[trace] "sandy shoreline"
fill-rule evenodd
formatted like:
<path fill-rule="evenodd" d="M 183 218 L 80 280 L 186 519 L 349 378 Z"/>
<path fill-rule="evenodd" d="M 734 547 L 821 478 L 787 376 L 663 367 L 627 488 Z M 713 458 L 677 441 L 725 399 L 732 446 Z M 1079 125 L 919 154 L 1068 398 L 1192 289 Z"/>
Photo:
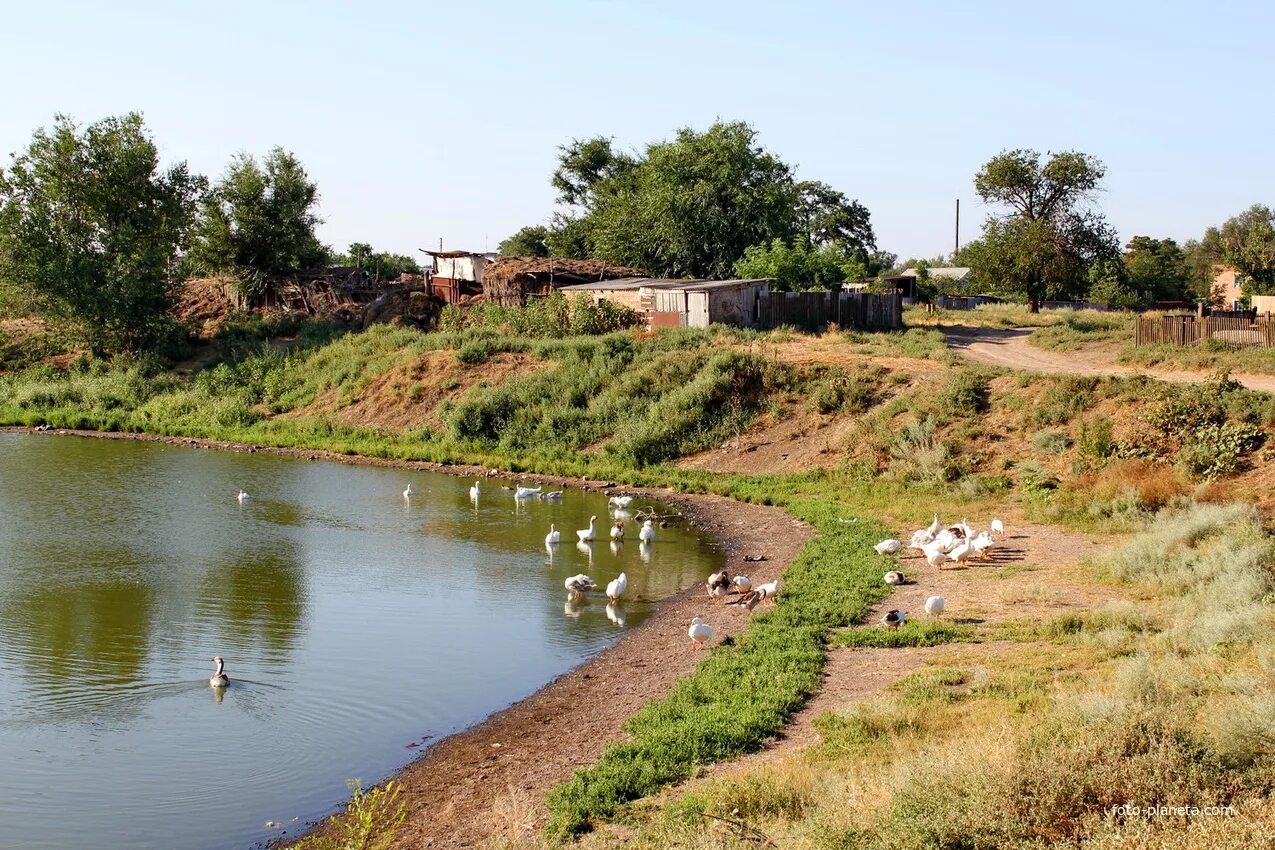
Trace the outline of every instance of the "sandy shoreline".
<path fill-rule="evenodd" d="M 714 642 L 742 631 L 748 624 L 748 612 L 713 603 L 698 585 L 660 602 L 650 617 L 609 648 L 529 696 L 460 733 L 445 738 L 399 772 L 408 818 L 395 846 L 406 848 L 471 848 L 490 840 L 538 830 L 544 824 L 544 795 L 576 769 L 596 761 L 608 743 L 622 738 L 622 723 L 650 699 L 664 695 L 702 656 L 690 651 L 685 632 L 691 617 L 701 615 L 715 627 Z M 744 504 L 721 496 L 681 494 L 671 489 L 626 487 L 622 490 L 677 506 L 693 526 L 713 536 L 725 550 L 727 568 L 765 582 L 781 574 L 814 530 L 775 507 Z M 265 447 L 227 441 L 128 433 L 58 429 L 49 433 L 99 438 L 128 439 L 364 465 L 419 469 L 470 477 L 487 471 L 478 467 L 376 458 L 304 449 Z M 499 479 L 543 482 L 603 492 L 615 486 L 607 482 L 501 471 Z M 765 562 L 744 563 L 743 556 L 765 555 Z M 32 432 L 32 428 L 3 428 L 7 431 Z"/>

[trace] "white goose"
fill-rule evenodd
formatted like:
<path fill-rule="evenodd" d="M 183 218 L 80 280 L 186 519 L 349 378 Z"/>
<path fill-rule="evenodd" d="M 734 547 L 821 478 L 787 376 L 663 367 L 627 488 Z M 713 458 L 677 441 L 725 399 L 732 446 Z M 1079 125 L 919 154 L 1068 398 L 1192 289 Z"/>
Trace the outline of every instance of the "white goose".
<path fill-rule="evenodd" d="M 403 498 L 409 500 L 414 496 L 414 492 L 410 483 L 409 483 L 402 493 Z"/>
<path fill-rule="evenodd" d="M 703 621 L 701 617 L 695 616 L 692 621 L 687 633 L 692 642 L 692 648 L 697 649 L 702 648 L 707 641 L 711 639 L 713 632 L 713 628 Z"/>
<path fill-rule="evenodd" d="M 903 546 L 902 542 L 896 539 L 891 538 L 883 540 L 874 546 L 874 550 L 881 555 L 888 555 L 897 553 Z"/>
<path fill-rule="evenodd" d="M 742 606 L 751 611 L 762 602 L 776 597 L 780 587 L 780 579 L 775 580 L 755 587 L 749 591 L 741 594 L 735 599 L 726 604 L 736 606 Z"/>
<path fill-rule="evenodd" d="M 564 582 L 564 586 L 572 596 L 584 596 L 588 591 L 593 590 L 596 586 L 593 580 L 587 574 L 578 574 L 567 578 Z"/>
<path fill-rule="evenodd" d="M 906 622 L 907 611 L 890 610 L 883 616 L 881 621 L 884 626 L 895 630 Z"/>
<path fill-rule="evenodd" d="M 211 659 L 215 664 L 216 668 L 215 672 L 209 680 L 209 686 L 213 688 L 223 688 L 227 687 L 229 683 L 229 679 L 224 670 L 224 659 L 220 656 L 216 656 Z"/>
<path fill-rule="evenodd" d="M 894 586 L 902 585 L 906 583 L 906 578 L 903 572 L 899 571 L 890 571 L 885 573 L 883 579 L 886 584 Z"/>
<path fill-rule="evenodd" d="M 932 538 L 936 536 L 941 531 L 943 526 L 938 517 L 935 513 L 932 523 L 928 526 L 927 531 Z"/>
<path fill-rule="evenodd" d="M 1005 526 L 1003 520 L 996 518 L 991 521 L 990 527 L 993 534 L 1005 534 Z"/>
<path fill-rule="evenodd" d="M 595 536 L 595 524 L 597 517 L 595 515 L 590 518 L 588 529 L 581 529 L 576 531 L 579 542 L 590 542 L 594 540 Z"/>
<path fill-rule="evenodd" d="M 709 596 L 715 598 L 723 598 L 729 595 L 730 589 L 732 583 L 728 573 L 725 569 L 714 573 L 709 576 L 706 582 L 706 586 Z"/>
<path fill-rule="evenodd" d="M 964 564 L 974 553 L 973 541 L 967 539 L 954 548 L 948 553 L 947 557 L 952 561 L 959 564 Z"/>
<path fill-rule="evenodd" d="M 252 496 L 242 489 L 238 491 L 237 499 L 240 504 L 246 501 L 252 499 Z"/>
<path fill-rule="evenodd" d="M 945 601 L 944 597 L 938 596 L 929 596 L 924 603 L 924 609 L 926 613 L 932 616 L 937 616 L 942 614 L 945 608 Z"/>
<path fill-rule="evenodd" d="M 613 541 L 623 541 L 625 534 L 623 522 L 617 520 L 610 530 L 610 536 Z"/>
<path fill-rule="evenodd" d="M 560 532 L 556 530 L 556 525 L 551 524 L 550 531 L 546 534 L 544 542 L 548 545 L 555 545 L 559 543 L 561 538 Z"/>
<path fill-rule="evenodd" d="M 987 555 L 996 545 L 995 539 L 988 532 L 981 532 L 970 543 L 974 555 L 982 559 L 986 559 Z"/>
<path fill-rule="evenodd" d="M 943 546 L 941 541 L 936 540 L 920 547 L 923 554 L 928 564 L 933 567 L 937 567 L 941 569 L 943 564 L 946 563 L 949 557 Z"/>
<path fill-rule="evenodd" d="M 639 540 L 644 543 L 651 543 L 655 538 L 655 531 L 652 520 L 648 519 L 644 521 L 642 528 L 639 530 Z"/>
<path fill-rule="evenodd" d="M 545 492 L 540 495 L 540 500 L 561 500 L 563 494 L 562 490 Z"/>
<path fill-rule="evenodd" d="M 627 508 L 634 500 L 634 496 L 623 495 L 625 496 L 613 496 L 608 500 L 610 504 L 622 510 Z"/>
<path fill-rule="evenodd" d="M 622 597 L 627 590 L 627 578 L 626 573 L 622 572 L 617 578 L 609 582 L 606 589 L 607 596 L 610 603 L 615 603 Z"/>
<path fill-rule="evenodd" d="M 515 499 L 520 500 L 529 499 L 539 494 L 542 490 L 542 486 L 538 486 L 533 488 L 529 487 L 517 486 L 515 489 Z"/>
<path fill-rule="evenodd" d="M 742 575 L 735 575 L 732 579 L 732 583 L 738 592 L 742 593 L 747 592 L 752 589 L 752 582 L 749 577 Z"/>
<path fill-rule="evenodd" d="M 475 500 L 479 498 L 481 492 L 480 481 L 476 480 L 473 485 L 469 489 L 469 494 L 471 499 Z"/>

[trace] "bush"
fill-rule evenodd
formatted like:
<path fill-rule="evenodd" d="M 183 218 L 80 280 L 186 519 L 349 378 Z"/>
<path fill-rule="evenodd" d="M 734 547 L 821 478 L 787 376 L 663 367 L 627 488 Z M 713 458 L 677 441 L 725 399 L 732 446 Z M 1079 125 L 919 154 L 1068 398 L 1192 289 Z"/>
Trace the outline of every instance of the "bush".
<path fill-rule="evenodd" d="M 985 374 L 970 370 L 960 370 L 954 374 L 945 386 L 936 396 L 936 401 L 939 412 L 946 417 L 957 418 L 973 416 L 986 410 L 988 401 L 989 379 Z"/>
<path fill-rule="evenodd" d="M 1201 480 L 1211 480 L 1237 470 L 1243 457 L 1264 442 L 1265 435 L 1253 426 L 1242 423 L 1205 424 L 1194 431 L 1178 455 L 1178 464 L 1189 476 Z"/>
<path fill-rule="evenodd" d="M 1071 440 L 1065 431 L 1054 429 L 1043 429 L 1032 436 L 1032 445 L 1035 450 L 1047 454 L 1059 454 L 1071 445 Z"/>
<path fill-rule="evenodd" d="M 808 405 L 814 411 L 821 414 L 830 414 L 840 412 L 862 413 L 873 404 L 875 387 L 862 373 L 848 374 L 841 369 L 831 368 L 825 374 L 815 385 L 808 396 Z"/>

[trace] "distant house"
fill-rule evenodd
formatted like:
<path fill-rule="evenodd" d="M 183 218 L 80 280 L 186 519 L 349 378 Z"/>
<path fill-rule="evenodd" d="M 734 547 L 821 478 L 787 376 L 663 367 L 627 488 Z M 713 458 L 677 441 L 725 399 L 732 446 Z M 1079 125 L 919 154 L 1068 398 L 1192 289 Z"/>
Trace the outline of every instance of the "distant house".
<path fill-rule="evenodd" d="M 1215 266 L 1211 291 L 1213 303 L 1224 309 L 1235 309 L 1238 302 L 1246 300 L 1242 290 L 1244 276 L 1237 269 L 1227 266 Z"/>
<path fill-rule="evenodd" d="M 901 296 L 909 302 L 916 298 L 916 285 L 919 275 L 919 269 L 912 267 L 896 274 L 884 275 L 879 281 L 884 287 L 898 290 Z M 968 286 L 972 270 L 968 267 L 930 267 L 928 271 L 930 278 L 950 284 L 955 282 L 963 287 Z M 862 292 L 874 287 L 878 281 L 870 280 L 846 284 L 844 288 L 853 292 Z"/>
<path fill-rule="evenodd" d="M 466 251 L 423 251 L 433 258 L 433 269 L 430 276 L 430 293 L 450 303 L 459 302 L 465 295 L 475 295 L 481 292 L 484 273 L 487 266 L 497 255 L 490 253 L 478 253 Z"/>
<path fill-rule="evenodd" d="M 760 294 L 769 292 L 772 279 L 697 280 L 633 277 L 560 287 L 564 294 L 585 294 L 595 303 L 605 300 L 622 305 L 646 315 L 650 327 L 684 326 L 705 327 L 714 323 L 750 327 L 756 323 L 757 301 Z"/>

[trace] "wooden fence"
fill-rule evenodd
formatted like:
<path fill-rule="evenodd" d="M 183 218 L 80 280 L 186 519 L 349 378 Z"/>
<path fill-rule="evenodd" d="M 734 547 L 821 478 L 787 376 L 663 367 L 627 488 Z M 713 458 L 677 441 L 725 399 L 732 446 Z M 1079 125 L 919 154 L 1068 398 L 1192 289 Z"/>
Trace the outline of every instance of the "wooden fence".
<path fill-rule="evenodd" d="M 1207 339 L 1232 348 L 1260 347 L 1265 348 L 1275 347 L 1275 321 L 1254 321 L 1247 317 L 1236 318 L 1211 316 L 1200 318 L 1193 316 L 1166 316 L 1162 317 L 1138 317 L 1135 326 L 1135 346 L 1165 345 L 1186 346 L 1195 345 Z"/>
<path fill-rule="evenodd" d="M 890 330 L 902 328 L 902 303 L 899 293 L 860 293 L 833 290 L 824 292 L 761 292 L 757 299 L 757 327 L 765 329 L 791 325 L 811 332 L 830 324 L 863 330 Z"/>

